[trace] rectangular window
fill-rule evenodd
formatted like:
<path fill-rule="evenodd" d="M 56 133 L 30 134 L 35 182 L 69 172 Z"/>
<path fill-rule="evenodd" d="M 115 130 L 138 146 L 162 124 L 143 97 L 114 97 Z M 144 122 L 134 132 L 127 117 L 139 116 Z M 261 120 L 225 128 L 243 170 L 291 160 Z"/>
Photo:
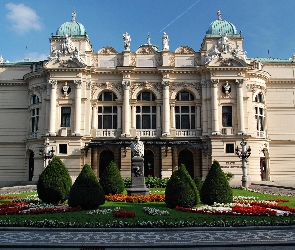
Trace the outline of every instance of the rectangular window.
<path fill-rule="evenodd" d="M 59 144 L 59 154 L 67 154 L 67 144 Z"/>
<path fill-rule="evenodd" d="M 71 108 L 69 107 L 62 107 L 61 110 L 61 127 L 70 127 L 70 122 L 71 112 Z"/>
<path fill-rule="evenodd" d="M 225 146 L 225 152 L 228 153 L 234 153 L 234 144 L 232 143 L 227 143 Z"/>
<path fill-rule="evenodd" d="M 38 131 L 39 115 L 39 108 L 35 108 L 37 109 L 32 109 L 31 112 L 31 123 L 30 132 L 36 132 Z"/>
<path fill-rule="evenodd" d="M 232 127 L 232 106 L 223 106 L 222 109 L 222 126 L 225 127 Z"/>
<path fill-rule="evenodd" d="M 98 107 L 98 129 L 116 129 L 117 127 L 117 107 L 115 106 L 105 106 L 103 107 Z"/>

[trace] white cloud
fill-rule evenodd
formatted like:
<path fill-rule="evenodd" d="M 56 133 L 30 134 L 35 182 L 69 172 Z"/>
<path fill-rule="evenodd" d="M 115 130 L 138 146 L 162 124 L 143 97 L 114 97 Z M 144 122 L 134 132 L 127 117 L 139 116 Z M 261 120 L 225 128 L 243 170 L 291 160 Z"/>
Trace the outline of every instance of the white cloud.
<path fill-rule="evenodd" d="M 28 7 L 23 4 L 19 4 L 10 3 L 6 4 L 6 7 L 9 11 L 6 16 L 8 20 L 12 21 L 12 27 L 17 33 L 22 34 L 27 32 L 32 29 L 33 30 L 41 30 L 40 18 L 33 9 L 32 9 Z"/>
<path fill-rule="evenodd" d="M 37 61 L 41 60 L 45 60 L 48 59 L 48 54 L 40 54 L 36 52 L 31 52 L 26 54 L 26 59 L 33 60 L 39 60 Z"/>

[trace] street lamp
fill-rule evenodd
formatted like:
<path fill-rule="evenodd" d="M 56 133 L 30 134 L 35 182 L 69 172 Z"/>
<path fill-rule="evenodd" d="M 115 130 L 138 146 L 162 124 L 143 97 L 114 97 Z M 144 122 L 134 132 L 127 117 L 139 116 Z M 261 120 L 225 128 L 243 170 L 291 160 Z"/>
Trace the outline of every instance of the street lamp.
<path fill-rule="evenodd" d="M 241 160 L 242 158 L 242 173 L 243 171 L 242 180 L 242 186 L 246 188 L 248 188 L 249 187 L 247 173 L 247 165 L 246 167 L 247 160 L 250 156 L 251 154 L 251 150 L 250 146 L 246 149 L 247 142 L 246 142 L 244 138 L 243 137 L 241 144 L 240 142 L 241 148 L 241 150 L 240 150 L 237 145 L 235 152 L 236 150 L 236 154 Z"/>
<path fill-rule="evenodd" d="M 50 151 L 50 146 L 49 139 L 47 138 L 44 144 L 44 148 L 39 150 L 39 155 L 41 155 L 44 161 L 44 169 L 48 164 L 49 159 L 52 159 L 54 155 L 55 149 L 54 151 L 53 146 L 51 150 Z"/>

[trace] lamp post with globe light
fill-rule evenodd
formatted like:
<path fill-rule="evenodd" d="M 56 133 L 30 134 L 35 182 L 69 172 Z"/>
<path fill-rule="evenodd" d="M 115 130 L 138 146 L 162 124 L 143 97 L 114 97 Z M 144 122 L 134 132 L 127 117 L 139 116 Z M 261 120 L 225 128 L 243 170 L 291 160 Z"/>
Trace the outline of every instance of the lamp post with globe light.
<path fill-rule="evenodd" d="M 49 159 L 52 159 L 54 155 L 55 149 L 54 151 L 53 146 L 51 150 L 50 151 L 50 146 L 49 139 L 47 138 L 44 144 L 44 148 L 39 150 L 39 155 L 42 156 L 42 157 L 44 161 L 44 168 L 46 168 L 48 164 Z"/>
<path fill-rule="evenodd" d="M 241 160 L 242 158 L 242 173 L 243 171 L 242 180 L 242 185 L 243 187 L 248 188 L 249 186 L 247 172 L 247 168 L 246 164 L 248 160 L 246 160 L 250 157 L 251 153 L 251 149 L 250 146 L 246 149 L 247 142 L 246 142 L 244 138 L 243 137 L 241 144 L 240 142 L 241 147 L 241 151 L 237 145 L 235 152 L 236 150 L 236 154 Z"/>

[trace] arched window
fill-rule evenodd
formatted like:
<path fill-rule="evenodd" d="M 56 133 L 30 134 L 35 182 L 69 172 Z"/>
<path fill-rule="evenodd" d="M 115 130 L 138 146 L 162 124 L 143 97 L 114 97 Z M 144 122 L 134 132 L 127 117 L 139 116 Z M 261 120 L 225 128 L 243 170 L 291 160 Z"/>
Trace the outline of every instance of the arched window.
<path fill-rule="evenodd" d="M 154 102 L 155 98 L 154 94 L 150 92 L 141 92 L 137 97 L 136 116 L 136 129 L 156 129 L 156 106 Z"/>
<path fill-rule="evenodd" d="M 115 102 L 116 98 L 117 99 L 116 95 L 112 92 L 103 92 L 98 98 L 99 102 L 98 107 L 98 129 L 117 129 L 117 106 Z"/>
<path fill-rule="evenodd" d="M 194 98 L 192 94 L 188 92 L 181 92 L 177 94 L 176 98 L 175 113 L 176 129 L 195 129 L 195 119 L 196 121 L 195 114 L 195 107 Z"/>

